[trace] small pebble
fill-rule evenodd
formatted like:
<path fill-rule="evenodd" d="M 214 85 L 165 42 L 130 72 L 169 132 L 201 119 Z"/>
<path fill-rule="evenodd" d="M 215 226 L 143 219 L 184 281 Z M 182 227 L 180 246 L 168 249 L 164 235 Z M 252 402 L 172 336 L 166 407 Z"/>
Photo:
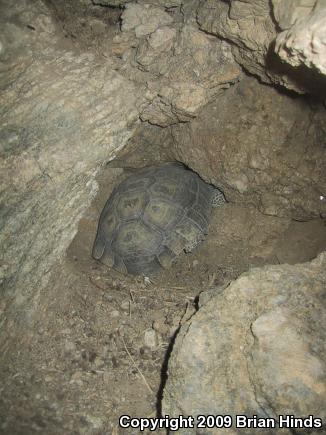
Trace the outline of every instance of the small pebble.
<path fill-rule="evenodd" d="M 98 357 L 96 357 L 94 361 L 95 366 L 98 368 L 103 367 L 104 363 L 104 360 L 102 358 Z"/>
<path fill-rule="evenodd" d="M 149 329 L 151 330 L 146 330 L 144 336 L 144 340 L 145 346 L 146 346 L 151 349 L 155 349 L 158 345 L 158 341 L 156 331 L 153 329 Z"/>
<path fill-rule="evenodd" d="M 115 310 L 114 310 L 110 312 L 110 316 L 114 318 L 118 318 L 120 315 L 119 311 Z"/>
<path fill-rule="evenodd" d="M 153 325 L 153 329 L 156 331 L 164 334 L 165 333 L 168 331 L 168 327 L 163 320 L 154 320 Z"/>
<path fill-rule="evenodd" d="M 83 372 L 79 371 L 78 371 L 74 373 L 73 373 L 70 380 L 70 383 L 75 383 L 81 385 L 83 384 L 82 377 L 83 379 Z"/>
<path fill-rule="evenodd" d="M 124 311 L 128 311 L 129 313 L 130 305 L 130 301 L 128 300 L 123 302 L 122 301 L 121 307 Z"/>
<path fill-rule="evenodd" d="M 108 293 L 104 292 L 103 293 L 103 298 L 105 298 L 108 302 L 112 302 L 114 299 L 112 295 Z"/>

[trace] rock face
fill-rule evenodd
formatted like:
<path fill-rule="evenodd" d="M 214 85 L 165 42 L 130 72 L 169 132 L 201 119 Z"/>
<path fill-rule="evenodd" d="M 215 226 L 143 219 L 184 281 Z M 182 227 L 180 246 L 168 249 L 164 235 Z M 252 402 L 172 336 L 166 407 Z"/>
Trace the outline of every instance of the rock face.
<path fill-rule="evenodd" d="M 247 2 L 239 0 L 233 0 L 229 2 L 210 0 L 205 0 L 198 9 L 197 15 L 200 28 L 208 32 L 227 39 L 234 44 L 232 49 L 237 61 L 253 74 L 257 75 L 269 83 L 270 80 L 267 75 L 265 64 L 265 58 L 270 45 L 276 34 L 275 26 L 270 11 L 270 5 L 268 0 L 252 1 Z"/>
<path fill-rule="evenodd" d="M 41 2 L 28 2 L 18 2 L 10 8 L 4 8 L 1 25 L 3 33 L 1 59 L 2 72 L 1 76 L 2 98 L 0 139 L 1 147 L 1 214 L 3 225 L 1 235 L 2 279 L 11 293 L 12 302 L 23 307 L 29 314 L 36 309 L 39 294 L 51 278 L 51 268 L 63 255 L 77 229 L 77 223 L 96 193 L 97 185 L 94 178 L 101 165 L 113 156 L 114 151 L 122 147 L 131 135 L 138 118 L 137 98 L 141 101 L 134 86 L 110 69 L 109 64 L 99 65 L 92 54 L 65 50 L 65 43 L 57 34 L 48 11 Z"/>
<path fill-rule="evenodd" d="M 202 296 L 199 311 L 182 327 L 174 345 L 168 368 L 168 379 L 164 390 L 163 413 L 171 416 L 208 414 L 217 415 L 241 415 L 278 418 L 282 414 L 301 416 L 313 415 L 320 418 L 325 418 L 326 401 L 325 362 L 325 340 L 326 312 L 322 301 L 325 295 L 326 275 L 326 255 L 322 254 L 310 263 L 293 266 L 284 265 L 253 269 L 225 288 Z M 204 433 L 239 433 L 234 430 L 211 430 Z M 252 429 L 243 429 L 243 433 L 252 434 Z M 183 433 L 198 433 L 187 428 Z M 266 432 L 279 433 L 277 429 Z M 280 433 L 291 433 L 288 429 Z"/>
<path fill-rule="evenodd" d="M 131 74 L 137 77 L 142 83 L 146 83 L 147 91 L 145 95 L 147 100 L 142 109 L 141 114 L 142 120 L 165 127 L 180 122 L 184 122 L 196 116 L 204 105 L 213 99 L 225 88 L 239 79 L 241 75 L 240 69 L 232 57 L 229 44 L 199 31 L 192 15 L 193 10 L 190 6 L 197 2 L 191 2 L 186 8 L 186 13 L 174 12 L 168 12 L 158 5 L 133 3 L 127 4 L 122 16 L 122 39 L 131 41 L 132 48 L 124 53 L 124 62 L 135 71 Z M 176 2 L 171 2 L 171 7 L 176 6 Z"/>
<path fill-rule="evenodd" d="M 0 73 L 1 98 L 0 121 L 0 209 L 1 230 L 0 237 L 0 282 L 1 286 L 0 317 L 1 379 L 2 391 L 0 401 L 0 433 L 15 434 L 19 433 L 30 434 L 39 431 L 50 433 L 64 432 L 62 418 L 57 416 L 55 385 L 69 384 L 69 380 L 55 379 L 44 375 L 45 366 L 58 375 L 58 370 L 53 366 L 63 357 L 60 330 L 69 328 L 68 318 L 76 309 L 78 302 L 68 303 L 73 290 L 79 287 L 75 276 L 65 264 L 65 252 L 78 229 L 78 223 L 96 194 L 98 187 L 95 177 L 103 165 L 127 142 L 138 124 L 139 112 L 137 105 L 142 99 L 133 83 L 125 79 L 113 70 L 111 62 L 99 62 L 94 54 L 77 51 L 58 31 L 48 10 L 41 1 L 21 1 L 17 2 L 1 2 L 0 25 L 1 32 Z M 40 401 L 35 405 L 32 387 L 41 384 L 46 392 Z M 64 328 L 57 314 L 64 312 L 66 318 Z M 74 433 L 77 424 L 71 422 L 75 427 L 66 428 L 66 433 Z M 51 330 L 59 333 L 57 340 L 51 338 Z M 68 411 L 69 406 L 63 405 L 60 412 Z"/>
<path fill-rule="evenodd" d="M 295 67 L 297 67 L 303 64 L 310 68 L 314 68 L 326 76 L 326 2 L 323 0 L 306 2 L 307 6 L 301 4 L 295 8 L 292 14 L 290 23 L 286 20 L 282 21 L 282 6 L 284 9 L 284 4 L 278 0 L 273 1 L 275 15 L 279 23 L 284 31 L 277 36 L 275 50 L 282 59 Z M 298 9 L 301 11 L 301 17 L 296 17 Z"/>
<path fill-rule="evenodd" d="M 324 24 L 326 7 L 324 1 L 304 0 L 299 2 L 295 0 L 287 2 L 276 0 L 245 1 L 241 0 L 222 1 L 206 0 L 200 6 L 197 13 L 198 21 L 201 29 L 224 38 L 234 44 L 232 50 L 236 60 L 250 73 L 257 76 L 266 83 L 276 83 L 301 93 L 312 91 L 320 95 L 321 89 L 315 86 L 312 79 L 317 80 L 325 86 L 325 79 L 321 76 L 311 74 L 306 70 L 296 69 L 280 61 L 280 58 L 293 66 L 304 64 L 318 71 L 323 72 L 326 58 L 325 51 L 325 28 Z M 279 34 L 280 29 L 284 31 Z"/>
<path fill-rule="evenodd" d="M 295 66 L 300 63 L 323 73 L 323 33 L 312 1 L 302 0 L 294 15 L 284 8 L 284 2 L 263 0 L 258 1 L 140 0 L 80 0 L 73 2 L 46 0 L 0 0 L 0 79 L 1 97 L 0 120 L 0 283 L 3 287 L 0 302 L 0 339 L 1 359 L 0 430 L 9 433 L 92 433 L 117 429 L 115 421 L 108 430 L 103 415 L 107 416 L 107 392 L 111 390 L 104 379 L 94 384 L 92 376 L 101 372 L 101 358 L 93 353 L 91 347 L 106 326 L 109 312 L 116 318 L 117 310 L 100 310 L 97 304 L 109 308 L 96 293 L 102 288 L 91 282 L 88 272 L 81 278 L 66 258 L 67 249 L 98 188 L 95 178 L 100 170 L 128 142 L 137 143 L 144 132 L 134 135 L 142 120 L 163 127 L 156 136 L 157 143 L 164 142 L 161 154 L 185 162 L 207 180 L 223 188 L 229 202 L 251 204 L 245 211 L 242 204 L 230 204 L 237 219 L 229 218 L 228 227 L 237 229 L 239 250 L 246 245 L 250 259 L 258 256 L 256 265 L 274 256 L 274 250 L 264 243 L 270 236 L 275 242 L 289 224 L 289 218 L 304 219 L 326 216 L 325 111 L 303 99 L 286 96 L 244 77 L 241 66 L 268 83 L 277 83 L 300 92 L 306 91 L 292 77 L 287 66 L 283 72 L 269 68 L 270 53 L 280 30 L 275 46 L 280 56 Z M 222 354 L 227 361 L 215 358 L 200 368 L 205 383 L 183 382 L 177 354 L 172 359 L 164 406 L 173 411 L 180 405 L 172 402 L 173 381 L 189 401 L 183 408 L 196 413 L 197 398 L 204 411 L 224 410 L 216 395 L 201 397 L 203 387 L 226 391 L 224 405 L 237 412 L 247 402 L 245 411 L 272 415 L 284 410 L 290 413 L 321 412 L 324 404 L 320 342 L 323 338 L 322 307 L 318 305 L 320 286 L 325 286 L 325 260 L 323 256 L 309 265 L 276 267 L 247 274 L 210 302 L 218 304 L 218 311 L 208 302 L 191 321 L 189 332 L 198 320 L 211 349 L 196 339 L 190 348 L 201 356 Z M 215 251 L 224 253 L 230 242 L 229 232 L 216 225 L 221 237 Z M 220 347 L 210 329 L 210 321 L 225 328 Z M 190 352 L 185 357 L 190 376 L 199 367 Z M 255 224 L 264 228 L 271 225 L 267 237 L 256 237 Z M 287 353 L 280 330 L 293 347 L 297 360 Z M 314 47 L 304 46 L 301 37 L 310 31 Z M 155 154 L 150 134 L 142 146 Z M 285 219 L 260 217 L 256 209 Z M 233 389 L 243 388 L 245 393 L 228 395 L 230 384 Z M 146 337 L 148 347 L 156 347 L 156 341 Z M 112 336 L 99 342 L 107 345 L 116 339 Z M 84 245 L 83 262 L 91 261 Z M 188 340 L 185 328 L 177 341 Z M 110 410 L 118 409 L 114 393 Z M 77 347 L 80 360 L 71 357 Z M 115 375 L 112 356 L 112 384 Z M 115 284 L 115 290 L 128 290 Z M 125 377 L 127 389 L 131 378 Z M 268 383 L 274 373 L 276 381 Z M 101 384 L 101 395 L 95 388 Z"/>
<path fill-rule="evenodd" d="M 219 98 L 219 102 L 207 106 L 196 119 L 186 124 L 180 124 L 172 128 L 175 144 L 176 156 L 205 177 L 207 181 L 221 187 L 229 201 L 252 203 L 263 213 L 303 220 L 322 215 L 326 217 L 326 202 L 320 199 L 326 190 L 326 166 L 325 143 L 326 122 L 325 111 L 322 107 L 310 107 L 307 101 L 285 95 L 268 86 L 261 86 L 253 79 L 246 78 L 236 86 L 228 90 Z"/>
<path fill-rule="evenodd" d="M 269 0 L 251 1 L 233 0 L 228 2 L 212 0 L 183 2 L 179 0 L 155 0 L 90 2 L 90 0 L 80 0 L 80 7 L 69 5 L 73 10 L 74 19 L 66 27 L 72 26 L 82 40 L 86 25 L 93 36 L 95 50 L 97 45 L 110 56 L 115 56 L 119 59 L 116 66 L 125 76 L 143 86 L 145 100 L 141 106 L 140 115 L 142 120 L 164 127 L 193 119 L 207 103 L 211 102 L 227 88 L 242 78 L 242 74 L 239 64 L 252 74 L 267 83 L 275 83 L 300 93 L 313 92 L 320 97 L 325 83 L 325 77 L 317 72 L 322 70 L 316 65 L 323 62 L 323 31 L 318 20 L 311 29 L 301 21 L 308 16 L 313 6 L 311 0 L 305 0 L 299 4 L 291 1 L 291 7 L 275 0 L 272 4 Z M 304 32 L 313 33 L 315 61 L 306 61 L 306 70 L 295 68 L 281 61 L 275 50 L 275 44 L 282 58 L 294 65 L 299 52 L 306 52 L 309 47 L 302 47 L 302 41 L 288 42 L 286 50 L 283 46 L 290 37 L 284 34 L 290 31 L 291 27 L 302 22 L 300 29 Z M 117 24 L 121 12 L 121 29 L 108 37 L 105 32 L 110 15 L 108 11 L 112 11 L 111 18 Z M 64 2 L 57 4 L 49 1 L 57 12 L 66 7 Z M 86 24 L 83 16 L 89 10 L 95 17 Z M 80 28 L 74 24 L 80 8 Z M 290 45 L 294 47 L 291 56 L 286 54 Z M 323 12 L 321 4 L 315 15 Z M 103 10 L 103 21 L 101 18 L 100 8 Z M 314 68 L 310 74 L 308 66 Z"/>

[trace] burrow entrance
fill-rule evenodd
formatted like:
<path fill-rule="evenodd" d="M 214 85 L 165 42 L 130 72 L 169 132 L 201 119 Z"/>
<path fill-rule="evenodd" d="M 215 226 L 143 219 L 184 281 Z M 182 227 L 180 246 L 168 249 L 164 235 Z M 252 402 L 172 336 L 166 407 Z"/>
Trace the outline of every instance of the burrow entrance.
<path fill-rule="evenodd" d="M 299 222 L 262 214 L 251 205 L 231 203 L 213 210 L 208 237 L 192 253 L 181 255 L 171 269 L 162 271 L 148 279 L 121 274 L 92 259 L 91 251 L 101 211 L 113 188 L 134 170 L 143 166 L 174 161 L 172 142 L 168 129 L 142 124 L 136 134 L 119 155 L 105 166 L 98 178 L 99 192 L 93 203 L 79 224 L 79 230 L 67 252 L 68 265 L 74 275 L 78 276 L 85 312 L 78 314 L 92 326 L 93 333 L 88 336 L 80 332 L 78 324 L 73 331 L 70 341 L 79 343 L 76 352 L 83 350 L 82 361 L 92 375 L 92 391 L 97 390 L 98 400 L 107 400 L 110 419 L 113 430 L 121 414 L 136 416 L 153 416 L 157 413 L 165 377 L 167 357 L 177 329 L 196 312 L 196 302 L 198 294 L 205 290 L 215 291 L 251 268 L 272 264 L 308 262 L 326 247 L 325 222 L 321 219 Z M 80 375 L 79 383 L 85 379 Z"/>

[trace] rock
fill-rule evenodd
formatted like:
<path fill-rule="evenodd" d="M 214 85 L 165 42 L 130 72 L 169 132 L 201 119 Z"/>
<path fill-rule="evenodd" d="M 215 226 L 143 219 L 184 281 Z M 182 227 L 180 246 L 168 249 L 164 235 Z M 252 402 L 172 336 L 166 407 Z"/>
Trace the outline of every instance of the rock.
<path fill-rule="evenodd" d="M 122 146 L 130 137 L 138 119 L 136 90 L 133 85 L 105 65 L 99 65 L 91 53 L 77 54 L 57 48 L 61 40 L 50 20 L 50 15 L 42 2 L 23 2 L 7 9 L 3 17 L 6 21 L 3 26 L 5 54 L 3 60 L 7 72 L 2 74 L 2 105 L 0 139 L 2 152 L 0 157 L 1 179 L 1 213 L 3 227 L 0 238 L 2 249 L 2 262 L 7 265 L 5 283 L 10 293 L 13 306 L 24 305 L 24 312 L 30 314 L 37 309 L 39 294 L 51 278 L 51 271 L 55 263 L 59 262 L 77 230 L 77 223 L 98 191 L 95 177 L 101 166 L 112 157 L 115 149 Z M 36 30 L 32 32 L 24 23 L 32 24 Z M 16 18 L 20 12 L 23 18 L 20 25 Z"/>
<path fill-rule="evenodd" d="M 110 280 L 92 282 L 90 253 L 85 245 L 73 260 L 66 252 L 81 220 L 96 194 L 98 187 L 95 177 L 128 141 L 139 143 L 139 136 L 133 136 L 140 123 L 139 118 L 164 126 L 193 120 L 208 102 L 220 105 L 213 117 L 205 111 L 200 120 L 204 132 L 201 155 L 193 161 L 199 148 L 193 140 L 194 124 L 189 127 L 191 133 L 188 145 L 179 136 L 189 130 L 173 129 L 176 151 L 183 161 L 189 160 L 206 178 L 223 185 L 229 199 L 260 208 L 263 212 L 302 218 L 326 214 L 314 200 L 326 195 L 321 175 L 324 170 L 324 155 L 320 150 L 324 145 L 323 113 L 266 89 L 266 101 L 246 80 L 233 101 L 231 88 L 222 98 L 223 90 L 243 77 L 240 68 L 234 60 L 230 43 L 198 29 L 195 12 L 204 2 L 197 0 L 140 0 L 126 7 L 138 12 L 129 17 L 129 29 L 119 32 L 119 17 L 129 0 L 78 0 L 74 2 L 17 0 L 1 2 L 0 83 L 1 90 L 0 133 L 0 203 L 1 229 L 0 281 L 3 287 L 0 304 L 1 394 L 1 414 L 6 420 L 0 427 L 7 433 L 29 432 L 62 433 L 116 430 L 103 416 L 123 410 L 119 407 L 111 408 L 108 392 L 129 404 L 133 395 L 121 399 L 122 384 L 112 390 L 114 382 L 126 368 L 120 361 L 119 326 L 132 338 L 135 331 L 126 315 L 116 309 L 129 293 L 129 284 L 118 285 Z M 305 356 L 317 373 L 320 367 L 307 353 L 289 322 L 296 317 L 291 305 L 288 311 L 262 313 L 255 326 L 254 333 L 275 354 L 281 351 L 275 338 L 284 324 L 299 354 Z M 175 333 L 192 312 L 187 310 L 181 321 L 163 311 L 159 321 L 153 324 L 159 345 Z M 156 141 L 172 160 L 170 128 L 162 129 L 151 126 Z M 243 47 L 243 57 L 247 51 L 254 72 L 257 55 L 259 68 L 265 52 L 258 44 L 255 54 Z M 281 30 L 286 32 L 295 22 L 292 16 L 285 16 L 279 3 Z M 155 148 L 149 134 L 143 147 L 159 161 L 161 157 L 160 147 Z M 248 227 L 248 245 L 256 247 L 260 239 L 252 236 L 255 229 Z M 232 204 L 230 209 L 238 214 L 239 221 L 230 219 L 229 229 L 240 222 L 239 208 Z M 219 247 L 222 252 L 229 240 L 223 232 Z M 271 319 L 278 320 L 270 326 L 274 335 L 268 336 L 264 332 Z M 155 342 L 154 333 L 150 331 L 146 340 L 152 347 Z M 270 399 L 261 382 L 256 391 Z M 138 415 L 145 415 L 144 400 L 136 410 Z M 258 347 L 254 360 L 266 362 Z M 265 259 L 269 254 L 262 244 L 259 254 Z M 149 21 L 138 16 L 140 4 Z M 108 301 L 103 300 L 105 288 L 112 292 Z M 146 347 L 146 355 L 152 360 L 152 350 Z M 279 225 L 274 225 L 272 237 L 279 231 Z M 42 400 L 36 402 L 35 395 L 39 390 Z M 312 402 L 308 393 L 306 410 Z M 311 267 L 310 277 L 316 272 L 316 266 Z M 267 375 L 259 365 L 261 378 Z M 215 297 L 211 292 L 206 301 Z M 219 158 L 208 158 L 209 153 Z"/>
<path fill-rule="evenodd" d="M 165 127 L 180 121 L 184 122 L 196 116 L 204 105 L 211 100 L 223 89 L 228 87 L 240 78 L 241 72 L 232 56 L 229 44 L 224 41 L 219 41 L 215 38 L 200 31 L 191 18 L 183 23 L 180 19 L 181 13 L 174 18 L 162 8 L 153 5 L 129 4 L 122 15 L 122 31 L 130 33 L 130 45 L 134 47 L 123 56 L 126 63 L 125 72 L 128 68 L 137 69 L 136 73 L 129 75 L 134 79 L 136 74 L 137 80 L 146 83 L 148 90 L 145 94 L 147 101 L 143 106 L 141 112 L 141 120 Z"/>
<path fill-rule="evenodd" d="M 60 431 L 71 433 L 78 418 L 73 410 L 79 399 L 73 399 L 73 409 L 66 405 L 65 398 L 60 401 L 60 411 L 53 411 L 45 404 L 36 408 L 32 393 L 39 386 L 56 400 L 56 388 L 63 396 L 71 381 L 73 389 L 85 391 L 86 379 L 79 370 L 69 379 L 70 370 L 76 370 L 74 352 L 70 344 L 65 354 L 65 337 L 60 337 L 60 331 L 72 324 L 72 316 L 80 311 L 80 304 L 87 305 L 88 301 L 82 295 L 89 294 L 90 284 L 81 289 L 79 279 L 66 264 L 66 251 L 78 228 L 78 223 L 97 193 L 98 186 L 95 178 L 100 170 L 128 140 L 139 123 L 139 107 L 143 99 L 141 89 L 114 71 L 110 60 L 103 62 L 94 53 L 76 50 L 63 35 L 43 1 L 21 1 L 1 2 L 0 24 L 2 49 L 0 56 L 1 109 L 0 114 L 0 167 L 1 271 L 0 338 L 2 377 L 1 414 L 6 420 L 3 426 L 6 433 L 35 431 L 34 417 L 42 418 L 46 423 L 41 432 L 54 433 Z M 66 360 L 70 361 L 63 380 L 58 367 Z M 47 371 L 53 376 L 53 382 L 43 386 Z M 78 343 L 78 338 L 66 337 L 69 341 Z M 71 413 L 68 418 L 62 417 L 66 412 Z M 92 340 L 85 331 L 85 339 Z"/>
<path fill-rule="evenodd" d="M 198 9 L 197 15 L 200 28 L 210 33 L 217 35 L 233 42 L 234 43 L 233 52 L 237 61 L 247 69 L 251 73 L 258 76 L 266 82 L 271 82 L 266 71 L 266 56 L 270 45 L 276 35 L 275 26 L 270 11 L 270 5 L 268 0 L 258 1 L 249 1 L 245 2 L 236 0 L 232 0 L 229 2 L 210 0 L 205 0 Z"/>
<path fill-rule="evenodd" d="M 138 47 L 136 58 L 137 62 L 145 69 L 156 73 L 157 74 L 165 74 L 168 69 L 168 65 L 165 63 L 159 61 L 161 56 L 169 56 L 170 51 L 173 49 L 177 36 L 177 31 L 175 28 L 167 26 L 160 27 L 150 34 L 143 44 Z"/>
<path fill-rule="evenodd" d="M 122 17 L 122 31 L 127 31 L 134 30 L 136 38 L 148 35 L 154 32 L 160 27 L 171 23 L 173 19 L 170 15 L 160 8 L 147 4 L 143 5 L 139 4 L 131 3 L 126 5 L 126 7 Z"/>
<path fill-rule="evenodd" d="M 154 329 L 148 329 L 150 330 L 146 330 L 144 334 L 144 343 L 148 348 L 153 350 L 157 348 L 158 344 L 158 340 L 157 333 Z"/>
<path fill-rule="evenodd" d="M 232 58 L 228 44 L 224 42 L 218 43 L 192 26 L 185 26 L 174 45 L 174 50 L 178 55 L 171 57 L 171 48 L 164 54 L 158 51 L 151 55 L 154 59 L 152 65 L 145 66 L 156 76 L 162 74 L 165 80 L 161 79 L 161 86 L 151 103 L 142 111 L 141 118 L 155 124 L 162 126 L 188 121 L 199 113 L 201 108 L 215 97 L 222 89 L 226 88 L 239 79 L 240 75 L 240 70 Z M 149 51 L 145 47 L 146 57 L 144 61 L 148 62 Z M 137 60 L 143 66 L 143 60 L 140 56 Z M 155 89 L 159 85 L 156 80 Z M 157 57 L 161 54 L 160 59 Z"/>
<path fill-rule="evenodd" d="M 124 311 L 129 313 L 130 311 L 132 302 L 130 300 L 126 300 L 121 303 L 121 309 Z M 114 312 L 111 312 L 111 316 L 112 314 Z"/>
<path fill-rule="evenodd" d="M 168 334 L 169 332 L 169 327 L 167 324 L 166 320 L 164 318 L 160 318 L 156 320 L 155 319 L 152 326 L 154 331 L 156 331 L 159 337 L 161 337 Z"/>
<path fill-rule="evenodd" d="M 260 85 L 256 80 L 248 78 L 226 91 L 216 102 L 205 107 L 197 118 L 189 123 L 173 126 L 172 131 L 176 158 L 192 168 L 208 181 L 219 187 L 225 194 L 228 201 L 254 204 L 262 212 L 266 214 L 303 220 L 326 215 L 326 202 L 320 199 L 322 193 L 326 191 L 326 157 L 324 146 L 326 127 L 325 109 L 321 106 L 310 107 L 306 101 L 284 95 L 270 87 Z"/>
<path fill-rule="evenodd" d="M 102 35 L 104 36 L 106 29 L 107 26 L 105 24 L 102 20 L 96 19 L 95 18 L 91 20 L 90 19 L 88 23 L 92 29 L 94 35 Z"/>
<path fill-rule="evenodd" d="M 293 17 L 294 12 L 291 15 L 291 22 L 292 26 L 289 28 L 288 23 L 282 23 L 282 14 L 278 21 L 281 22 L 286 30 L 282 32 L 277 36 L 275 50 L 282 60 L 286 61 L 293 66 L 297 67 L 303 64 L 310 68 L 314 68 L 326 76 L 326 3 L 322 0 L 315 2 L 310 1 L 310 7 L 305 8 L 301 5 L 300 11 L 305 10 L 305 16 L 302 12 L 298 17 Z M 285 5 L 281 6 L 281 2 L 274 0 L 274 10 L 279 13 L 280 8 L 285 8 Z M 299 6 L 296 8 L 291 8 L 288 10 L 298 12 Z"/>
<path fill-rule="evenodd" d="M 286 4 L 281 0 L 272 0 L 271 4 L 272 8 L 273 15 L 279 27 L 282 31 L 291 28 L 291 26 L 302 19 L 303 19 L 310 15 L 312 9 L 314 9 L 316 2 L 315 0 L 300 0 L 299 2 L 296 0 L 289 0 Z"/>
<path fill-rule="evenodd" d="M 201 29 L 233 42 L 233 47 L 232 51 L 237 61 L 249 72 L 267 83 L 275 83 L 300 93 L 313 92 L 320 96 L 321 87 L 315 86 L 314 81 L 316 80 L 325 86 L 324 76 L 319 77 L 306 71 L 291 68 L 288 64 L 282 63 L 276 55 L 274 50 L 276 45 L 276 51 L 282 59 L 296 66 L 302 63 L 323 72 L 323 65 L 325 61 L 324 28 L 324 4 L 322 0 L 315 5 L 315 1 L 309 0 L 283 2 L 279 0 L 244 1 L 240 0 L 222 1 L 206 0 L 198 7 L 197 18 Z M 289 29 L 279 34 L 279 26 L 282 30 Z"/>
<path fill-rule="evenodd" d="M 312 262 L 293 266 L 285 265 L 254 269 L 244 274 L 230 285 L 200 306 L 199 310 L 181 329 L 176 339 L 168 367 L 168 378 L 164 391 L 162 414 L 171 416 L 208 414 L 217 415 L 241 415 L 278 418 L 278 415 L 313 416 L 324 419 L 326 407 L 325 356 L 325 339 L 326 313 L 323 301 L 326 283 L 326 252 Z M 273 429 L 270 433 L 291 433 Z M 179 433 L 197 433 L 188 429 Z M 240 433 L 252 434 L 251 428 Z M 225 433 L 217 431 L 210 431 L 206 433 Z"/>
<path fill-rule="evenodd" d="M 102 429 L 104 424 L 103 417 L 96 416 L 87 414 L 84 414 L 83 416 L 89 425 L 93 430 L 97 430 Z"/>
<path fill-rule="evenodd" d="M 97 356 L 96 358 L 95 356 L 94 363 L 95 367 L 98 368 L 103 368 L 105 364 L 104 360 L 101 358 Z"/>

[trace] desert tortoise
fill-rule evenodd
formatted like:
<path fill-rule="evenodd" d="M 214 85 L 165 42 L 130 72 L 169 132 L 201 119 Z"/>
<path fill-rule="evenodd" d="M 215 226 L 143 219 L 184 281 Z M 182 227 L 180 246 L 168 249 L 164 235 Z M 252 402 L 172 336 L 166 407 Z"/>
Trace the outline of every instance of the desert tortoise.
<path fill-rule="evenodd" d="M 205 182 L 195 173 L 187 169 L 183 165 L 173 163 L 147 167 L 139 170 L 120 183 L 113 191 L 104 207 L 100 217 L 97 234 L 93 248 L 93 257 L 101 262 L 122 272 L 138 275 L 145 275 L 153 272 L 161 267 L 168 268 L 182 251 L 190 252 L 204 237 L 208 230 L 208 222 L 212 206 L 218 206 L 225 202 L 223 193 Z"/>

